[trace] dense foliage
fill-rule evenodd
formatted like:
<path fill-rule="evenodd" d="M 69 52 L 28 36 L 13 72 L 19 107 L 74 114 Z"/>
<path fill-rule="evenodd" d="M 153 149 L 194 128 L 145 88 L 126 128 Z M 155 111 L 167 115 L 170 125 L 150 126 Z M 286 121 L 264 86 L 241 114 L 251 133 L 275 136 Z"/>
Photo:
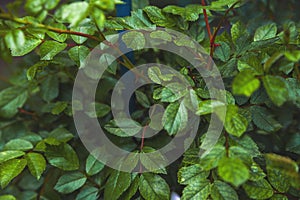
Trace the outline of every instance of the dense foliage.
<path fill-rule="evenodd" d="M 266 199 L 279 200 L 300 198 L 300 177 L 299 173 L 300 155 L 300 49 L 299 1 L 293 0 L 279 1 L 263 0 L 259 1 L 211 0 L 197 4 L 181 7 L 170 5 L 163 8 L 148 5 L 148 0 L 134 0 L 131 16 L 121 18 L 115 17 L 115 5 L 123 2 L 116 0 L 93 0 L 60 2 L 59 0 L 16 0 L 0 10 L 0 55 L 2 60 L 10 64 L 12 73 L 9 78 L 1 76 L 0 107 L 0 196 L 0 200 L 27 199 L 132 199 L 161 200 L 169 199 L 172 191 L 178 193 L 182 199 L 244 200 L 249 199 Z M 78 105 L 77 110 L 84 106 L 96 106 L 98 120 L 114 143 L 125 149 L 132 151 L 151 152 L 167 143 L 176 133 L 175 128 L 188 126 L 185 108 L 187 103 L 179 106 L 179 100 L 187 97 L 197 105 L 194 112 L 201 117 L 198 133 L 192 144 L 182 157 L 167 167 L 157 171 L 139 174 L 123 172 L 109 168 L 89 154 L 78 137 L 72 117 L 72 88 L 77 71 L 90 51 L 105 39 L 107 35 L 123 30 L 151 28 L 157 27 L 169 28 L 184 33 L 202 45 L 212 56 L 221 73 L 226 88 L 227 106 L 227 114 L 224 121 L 224 130 L 217 143 L 209 153 L 202 158 L 198 156 L 199 148 L 205 136 L 211 113 L 222 104 L 211 98 L 201 76 L 184 60 L 167 52 L 148 49 L 135 52 L 135 63 L 124 57 L 109 67 L 100 82 L 97 94 L 97 102 L 93 105 Z M 144 125 L 149 123 L 148 112 L 149 106 L 157 102 L 166 108 L 164 130 L 153 138 L 132 139 L 130 127 L 126 133 L 116 127 L 110 111 L 110 101 L 111 91 L 121 75 L 120 64 L 128 68 L 151 62 L 159 62 L 171 66 L 186 77 L 193 87 L 175 94 L 163 87 L 155 84 L 139 88 L 135 94 L 135 107 L 131 117 L 138 123 Z M 135 41 L 124 40 L 129 47 L 144 45 L 144 36 L 136 32 Z M 167 40 L 173 40 L 166 33 L 152 36 Z M 178 46 L 187 45 L 184 41 L 175 41 Z M 164 80 L 164 74 L 155 77 Z M 17 63 L 13 57 L 21 57 Z"/>

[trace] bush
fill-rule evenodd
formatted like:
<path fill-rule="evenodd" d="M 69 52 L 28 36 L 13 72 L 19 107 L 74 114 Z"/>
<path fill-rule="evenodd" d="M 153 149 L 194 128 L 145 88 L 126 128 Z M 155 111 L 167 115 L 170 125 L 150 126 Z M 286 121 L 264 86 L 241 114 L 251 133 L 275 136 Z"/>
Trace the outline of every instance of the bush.
<path fill-rule="evenodd" d="M 161 8 L 149 5 L 147 0 L 134 0 L 131 17 L 114 17 L 115 5 L 122 1 L 98 0 L 61 2 L 57 0 L 31 0 L 21 1 L 17 0 L 0 10 L 0 56 L 3 61 L 10 63 L 14 57 L 21 57 L 16 65 L 12 62 L 9 68 L 14 72 L 7 78 L 1 75 L 0 108 L 0 173 L 1 199 L 135 199 L 158 200 L 169 199 L 177 193 L 184 199 L 211 199 L 215 200 L 254 199 L 300 199 L 300 178 L 299 174 L 300 134 L 299 116 L 300 104 L 300 60 L 299 13 L 295 13 L 300 7 L 299 2 L 294 0 L 280 1 L 260 1 L 212 0 L 182 7 L 171 5 Z M 131 100 L 127 102 L 119 95 L 125 87 L 142 84 L 129 94 Z M 106 138 L 129 156 L 113 154 Z M 128 74 L 126 68 L 131 70 L 131 82 L 119 83 L 120 78 Z M 135 71 L 131 69 L 146 63 L 158 63 L 147 67 L 145 71 Z M 129 103 L 131 119 L 117 109 L 125 109 L 123 103 Z M 90 134 L 97 130 L 94 122 L 99 123 L 104 131 L 103 136 Z M 173 52 L 163 50 L 163 45 L 173 44 Z M 89 68 L 95 55 L 99 68 Z M 152 137 L 146 137 L 150 129 L 160 133 Z M 90 94 L 93 84 L 99 84 L 95 94 Z M 188 60 L 183 57 L 192 53 L 193 59 Z M 161 150 L 166 145 L 174 150 Z M 110 50 L 118 52 L 118 56 L 110 54 Z M 218 129 L 218 124 L 224 125 L 224 130 Z M 123 51 L 135 50 L 134 55 Z M 124 30 L 117 37 L 110 36 Z M 172 68 L 163 68 L 162 63 Z M 183 153 L 176 157 L 177 150 Z M 208 54 L 213 58 L 214 63 L 209 59 Z M 88 98 L 96 98 L 93 103 Z M 213 120 L 217 127 L 211 126 Z"/>

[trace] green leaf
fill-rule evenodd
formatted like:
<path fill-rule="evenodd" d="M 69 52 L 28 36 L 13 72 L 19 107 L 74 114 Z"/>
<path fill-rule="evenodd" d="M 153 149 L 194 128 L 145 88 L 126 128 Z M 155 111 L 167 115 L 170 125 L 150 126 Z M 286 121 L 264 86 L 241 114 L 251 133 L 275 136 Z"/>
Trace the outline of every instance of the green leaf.
<path fill-rule="evenodd" d="M 73 149 L 69 144 L 61 144 L 57 146 L 55 146 L 47 145 L 46 151 L 45 155 L 48 161 L 51 165 L 59 168 L 66 171 L 69 171 L 78 169 L 79 165 L 79 161 L 76 153 Z"/>
<path fill-rule="evenodd" d="M 95 27 L 91 24 L 93 23 L 85 23 L 81 25 L 80 26 L 71 28 L 71 32 L 72 31 L 78 32 L 86 34 L 93 35 L 95 31 Z M 87 39 L 87 37 L 78 36 L 76 35 L 71 35 L 71 38 L 78 44 L 83 44 Z"/>
<path fill-rule="evenodd" d="M 290 187 L 291 184 L 290 183 L 289 177 L 281 170 L 275 168 L 267 167 L 267 176 L 268 180 L 273 187 L 278 191 L 282 193 L 284 193 L 288 191 Z"/>
<path fill-rule="evenodd" d="M 183 103 L 178 103 L 177 102 L 169 104 L 164 113 L 162 119 L 163 125 L 165 129 L 169 134 L 170 135 L 174 135 L 185 128 L 187 124 L 188 119 L 188 115 L 187 110 Z"/>
<path fill-rule="evenodd" d="M 12 195 L 1 195 L 0 198 L 0 200 L 16 200 L 16 198 Z"/>
<path fill-rule="evenodd" d="M 183 193 L 181 199 L 184 200 L 192 200 L 207 199 L 210 194 L 211 190 L 211 186 L 208 180 L 199 180 L 191 182 L 188 186 L 187 186 L 184 188 Z"/>
<path fill-rule="evenodd" d="M 117 136 L 122 137 L 130 137 L 138 133 L 142 128 L 139 123 L 130 119 L 124 118 L 126 119 L 118 119 L 118 123 L 117 125 L 116 120 L 112 120 L 103 127 L 110 133 Z"/>
<path fill-rule="evenodd" d="M 260 27 L 256 30 L 254 37 L 254 41 L 266 40 L 272 38 L 276 36 L 277 31 L 277 27 L 275 23 L 270 23 L 272 24 L 268 24 Z"/>
<path fill-rule="evenodd" d="M 134 50 L 143 49 L 145 45 L 146 41 L 144 36 L 143 33 L 135 31 L 129 31 L 131 32 L 126 32 L 126 33 L 122 35 L 122 39 L 124 43 L 125 43 L 127 47 L 132 49 Z"/>
<path fill-rule="evenodd" d="M 187 167 L 182 167 L 178 172 L 178 182 L 181 184 L 187 185 L 200 180 L 204 180 L 208 177 L 209 173 L 209 171 L 204 171 L 201 165 L 197 164 L 196 165 L 192 165 Z"/>
<path fill-rule="evenodd" d="M 210 170 L 218 166 L 220 160 L 224 158 L 226 154 L 225 147 L 222 145 L 215 145 L 206 155 L 201 158 L 199 163 L 204 170 Z M 195 155 L 199 157 L 199 151 L 198 149 L 197 155 Z"/>
<path fill-rule="evenodd" d="M 90 52 L 89 48 L 88 48 L 85 46 L 79 45 L 81 46 L 76 46 L 71 48 L 68 52 L 69 57 L 77 64 L 78 67 L 83 66 L 85 60 L 89 54 Z"/>
<path fill-rule="evenodd" d="M 174 102 L 185 96 L 187 94 L 187 90 L 185 86 L 184 85 L 180 83 L 174 82 L 175 83 L 170 83 L 168 84 L 162 89 L 161 94 L 161 102 Z"/>
<path fill-rule="evenodd" d="M 138 103 L 142 105 L 143 107 L 147 108 L 151 107 L 149 106 L 151 105 L 149 100 L 147 96 L 142 92 L 137 90 L 136 92 L 135 90 L 135 95 Z"/>
<path fill-rule="evenodd" d="M 276 194 L 274 195 L 269 199 L 272 200 L 287 200 L 289 199 L 285 196 L 280 194 Z"/>
<path fill-rule="evenodd" d="M 287 59 L 293 62 L 299 62 L 300 60 L 300 51 L 298 50 L 294 50 L 296 51 L 289 52 L 285 52 L 285 54 L 284 54 Z"/>
<path fill-rule="evenodd" d="M 237 107 L 233 105 L 228 105 L 227 110 L 225 121 L 225 123 L 224 125 L 227 132 L 232 135 L 239 137 L 247 130 L 248 125 L 248 121 L 245 117 L 238 113 L 238 107 Z"/>
<path fill-rule="evenodd" d="M 94 187 L 86 186 L 88 187 L 85 187 L 80 191 L 76 197 L 76 200 L 98 200 L 99 196 L 98 193 L 99 189 Z"/>
<path fill-rule="evenodd" d="M 264 77 L 263 76 L 263 80 L 264 86 L 270 98 L 275 105 L 280 106 L 284 104 L 287 99 L 288 95 L 289 95 L 286 83 L 285 82 L 281 77 L 268 75 Z"/>
<path fill-rule="evenodd" d="M 59 115 L 61 113 L 67 108 L 68 104 L 67 102 L 63 102 L 59 101 L 61 102 L 56 102 L 54 106 L 51 111 L 52 114 L 55 115 Z"/>
<path fill-rule="evenodd" d="M 104 199 L 106 199 L 117 200 L 121 195 L 123 193 L 128 189 L 131 183 L 131 174 L 129 173 L 116 170 L 114 170 L 108 179 L 105 185 L 104 194 Z"/>
<path fill-rule="evenodd" d="M 42 11 L 43 7 L 43 6 L 45 2 L 44 0 L 27 0 L 25 6 L 24 5 L 26 12 L 29 12 L 27 13 L 35 15 Z"/>
<path fill-rule="evenodd" d="M 150 33 L 150 37 L 156 39 L 158 39 L 170 42 L 172 41 L 172 37 L 169 33 L 165 31 L 157 30 L 158 31 L 154 31 Z"/>
<path fill-rule="evenodd" d="M 213 183 L 211 192 L 211 196 L 213 200 L 237 200 L 239 199 L 237 194 L 235 190 L 229 185 L 221 181 L 218 181 L 218 180 Z"/>
<path fill-rule="evenodd" d="M 23 170 L 26 167 L 27 163 L 25 159 L 12 159 L 14 160 L 9 160 L 5 162 L 0 165 L 0 182 L 1 188 L 3 188 L 7 186 L 11 180 L 20 174 Z"/>
<path fill-rule="evenodd" d="M 248 196 L 253 199 L 266 199 L 270 198 L 273 194 L 273 190 L 271 186 L 265 179 L 260 179 L 262 180 L 256 181 L 254 182 L 250 181 L 244 184 L 243 187 Z"/>
<path fill-rule="evenodd" d="M 46 161 L 42 155 L 38 153 L 37 153 L 32 152 L 25 155 L 25 158 L 27 161 L 28 166 L 29 170 L 33 176 L 34 176 L 39 180 L 42 174 L 46 168 Z"/>
<path fill-rule="evenodd" d="M 55 129 L 49 133 L 48 137 L 45 139 L 54 138 L 56 141 L 61 142 L 67 142 L 73 138 L 74 136 L 74 135 L 64 128 L 57 128 Z"/>
<path fill-rule="evenodd" d="M 244 147 L 242 148 L 246 150 L 250 153 L 248 154 L 251 155 L 254 157 L 259 156 L 261 154 L 257 145 L 252 139 L 252 138 L 247 135 L 242 136 L 244 137 L 238 138 L 233 138 L 233 139 L 234 142 L 232 144 L 230 140 L 230 146 L 239 146 Z"/>
<path fill-rule="evenodd" d="M 143 166 L 149 171 L 153 172 L 154 173 L 160 173 L 167 174 L 167 173 L 164 167 L 166 164 L 166 158 L 159 152 L 157 152 L 157 150 L 151 147 L 145 146 L 144 146 L 141 153 L 139 154 L 140 156 L 140 161 Z M 156 153 L 153 153 L 154 152 Z"/>
<path fill-rule="evenodd" d="M 25 44 L 25 36 L 22 30 L 17 29 L 9 31 L 5 36 L 4 39 L 6 43 L 6 46 L 11 49 L 17 49 L 21 47 Z"/>
<path fill-rule="evenodd" d="M 257 163 L 253 162 L 250 168 L 250 176 L 249 180 L 254 181 L 256 181 L 264 178 L 267 175 L 264 172 Z"/>
<path fill-rule="evenodd" d="M 219 162 L 218 167 L 218 173 L 221 178 L 227 182 L 228 182 L 237 187 L 247 181 L 249 177 L 249 170 L 241 160 L 237 158 L 224 158 Z"/>
<path fill-rule="evenodd" d="M 61 43 L 54 41 L 45 41 L 40 47 L 40 52 L 41 60 L 52 60 L 54 56 L 61 52 L 62 51 L 67 47 L 67 44 L 65 43 Z"/>
<path fill-rule="evenodd" d="M 91 103 L 87 108 L 87 111 L 85 112 L 88 116 L 92 118 L 103 117 L 109 113 L 111 109 L 108 105 L 97 102 L 93 102 L 95 103 Z"/>
<path fill-rule="evenodd" d="M 203 13 L 203 11 L 202 6 L 198 5 L 194 4 L 196 5 L 189 4 L 191 5 L 187 5 L 185 8 L 173 5 L 169 5 L 164 8 L 163 7 L 163 12 L 181 16 L 184 20 L 189 21 L 195 21 L 199 18 L 199 14 Z"/>
<path fill-rule="evenodd" d="M 159 7 L 152 6 L 148 6 L 143 9 L 146 13 L 152 22 L 156 24 L 157 26 L 166 27 L 173 27 L 175 25 L 175 21 L 171 18 L 168 17 L 162 13 L 161 9 L 157 8 Z"/>
<path fill-rule="evenodd" d="M 294 133 L 288 141 L 286 145 L 286 150 L 290 152 L 297 153 L 295 154 L 300 154 L 300 133 L 295 133 L 295 135 Z"/>
<path fill-rule="evenodd" d="M 15 139 L 11 140 L 5 144 L 4 149 L 7 150 L 16 150 L 25 151 L 29 150 L 33 148 L 33 146 L 29 141 L 22 139 Z"/>
<path fill-rule="evenodd" d="M 27 79 L 30 81 L 34 79 L 35 78 L 37 73 L 40 71 L 42 71 L 43 68 L 47 66 L 48 66 L 49 63 L 45 61 L 41 61 L 39 62 L 38 62 L 33 65 L 29 68 L 28 69 L 26 75 L 27 75 Z"/>
<path fill-rule="evenodd" d="M 162 82 L 167 81 L 173 80 L 172 79 L 174 75 L 172 74 L 162 74 L 159 67 L 155 66 L 154 66 L 148 69 L 148 75 L 149 77 L 153 82 L 158 84 L 162 84 Z"/>
<path fill-rule="evenodd" d="M 16 158 L 20 157 L 26 154 L 23 151 L 9 150 L 7 151 L 0 152 L 0 164 L 6 161 Z"/>
<path fill-rule="evenodd" d="M 59 81 L 57 76 L 56 76 L 48 75 L 45 80 L 42 82 L 41 87 L 41 95 L 43 99 L 44 100 L 48 102 L 49 102 L 58 97 L 59 93 Z"/>
<path fill-rule="evenodd" d="M 140 192 L 142 196 L 145 200 L 169 200 L 170 198 L 170 190 L 168 185 L 165 180 L 158 175 L 157 175 L 150 173 L 143 173 L 140 178 L 139 189 Z"/>
<path fill-rule="evenodd" d="M 77 26 L 83 19 L 87 17 L 88 13 L 89 5 L 87 2 L 75 2 L 68 5 L 63 6 L 62 13 L 62 18 L 70 23 L 70 26 L 73 27 Z"/>
<path fill-rule="evenodd" d="M 110 73 L 114 74 L 115 76 L 116 72 L 118 66 L 116 62 L 115 61 L 117 60 L 114 56 L 110 54 L 105 53 L 101 55 L 99 61 L 101 66 L 101 64 L 104 64 L 109 65 L 107 69 L 106 70 Z"/>
<path fill-rule="evenodd" d="M 249 33 L 248 33 L 246 28 L 245 27 L 242 23 L 242 22 L 239 21 L 237 22 L 236 23 L 232 25 L 231 32 L 232 39 L 235 44 L 237 40 L 237 39 L 243 36 L 244 35 L 249 35 Z"/>
<path fill-rule="evenodd" d="M 74 173 L 69 173 L 64 175 L 60 177 L 54 188 L 56 190 L 61 193 L 66 194 L 70 193 L 82 187 L 86 181 L 87 179 L 85 175 L 79 172 L 72 172 Z"/>
<path fill-rule="evenodd" d="M 123 194 L 120 198 L 120 199 L 125 200 L 131 200 L 132 198 L 136 193 L 139 187 L 139 184 L 140 180 L 139 176 L 135 175 L 132 175 L 132 177 L 133 181 L 132 181 L 130 186 Z M 133 176 L 135 176 L 134 180 L 133 177 Z"/>
<path fill-rule="evenodd" d="M 244 95 L 248 97 L 250 97 L 254 91 L 256 91 L 260 86 L 260 81 L 249 71 L 245 70 L 245 71 L 240 72 L 234 79 L 232 87 L 232 92 L 237 95 Z"/>
<path fill-rule="evenodd" d="M 252 118 L 255 125 L 259 128 L 268 132 L 274 132 L 278 130 L 282 127 L 280 123 L 273 118 L 272 114 L 265 108 L 260 106 L 252 106 L 250 109 L 250 110 L 252 114 Z"/>
<path fill-rule="evenodd" d="M 223 42 L 220 42 L 220 46 L 218 46 L 215 50 L 215 56 L 221 60 L 221 61 L 225 62 L 229 60 L 230 59 L 231 51 L 230 47 L 227 43 Z"/>
<path fill-rule="evenodd" d="M 46 32 L 48 36 L 55 40 L 59 42 L 65 42 L 68 37 L 68 35 L 66 34 L 57 33 L 52 31 L 48 31 Z M 62 30 L 62 31 L 66 31 L 67 30 L 66 26 L 60 23 L 52 23 L 48 25 L 52 26 L 51 27 Z"/>
<path fill-rule="evenodd" d="M 26 42 L 21 46 L 16 46 L 16 48 L 12 48 L 11 51 L 12 56 L 23 56 L 31 52 L 42 43 L 43 40 L 36 38 L 28 38 L 24 41 Z"/>
<path fill-rule="evenodd" d="M 28 96 L 28 92 L 23 88 L 19 87 L 10 87 L 5 89 L 0 92 L 0 116 L 6 118 L 10 118 L 14 116 L 14 115 L 18 113 L 18 108 L 20 108 L 24 105 L 27 100 Z"/>
<path fill-rule="evenodd" d="M 103 169 L 105 165 L 99 161 L 92 155 L 91 154 L 87 157 L 85 169 L 87 174 L 90 176 L 94 175 L 98 173 Z"/>
<path fill-rule="evenodd" d="M 205 115 L 210 114 L 217 110 L 218 108 L 223 107 L 226 105 L 223 102 L 215 100 L 204 100 L 206 101 L 201 101 L 199 104 L 199 106 L 197 110 L 196 114 L 201 115 Z"/>
<path fill-rule="evenodd" d="M 264 66 L 264 70 L 267 72 L 268 72 L 272 65 L 277 61 L 283 56 L 283 53 L 281 52 L 277 52 L 275 53 L 265 62 Z"/>
<path fill-rule="evenodd" d="M 92 15 L 94 20 L 96 24 L 99 29 L 103 29 L 104 28 L 105 20 L 105 14 L 101 9 L 95 8 L 92 11 Z"/>

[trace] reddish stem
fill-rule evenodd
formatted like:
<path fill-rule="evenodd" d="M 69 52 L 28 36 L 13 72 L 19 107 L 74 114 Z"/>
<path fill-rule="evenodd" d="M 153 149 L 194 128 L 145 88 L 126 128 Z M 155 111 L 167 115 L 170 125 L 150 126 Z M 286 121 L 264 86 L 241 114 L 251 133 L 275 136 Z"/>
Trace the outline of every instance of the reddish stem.
<path fill-rule="evenodd" d="M 203 12 L 206 25 L 206 27 L 210 40 L 212 39 L 212 35 L 210 25 L 208 19 L 208 17 L 206 9 L 203 8 Z M 202 6 L 206 6 L 205 0 L 202 0 Z"/>

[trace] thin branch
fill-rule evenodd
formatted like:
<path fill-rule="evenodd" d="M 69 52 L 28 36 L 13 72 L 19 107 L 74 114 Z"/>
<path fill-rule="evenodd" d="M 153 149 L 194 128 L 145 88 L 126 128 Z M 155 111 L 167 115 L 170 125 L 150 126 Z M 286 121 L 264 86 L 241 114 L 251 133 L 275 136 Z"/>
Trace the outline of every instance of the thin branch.
<path fill-rule="evenodd" d="M 230 8 L 226 10 L 225 14 L 222 18 L 214 32 L 214 33 L 210 40 L 211 46 L 211 56 L 213 56 L 214 50 L 217 45 L 215 44 L 215 40 L 218 33 L 222 25 L 226 19 L 228 14 L 229 14 L 229 12 L 233 10 L 236 5 L 242 1 L 238 1 L 234 3 Z"/>
<path fill-rule="evenodd" d="M 206 25 L 206 30 L 207 28 L 208 35 L 211 41 L 212 38 L 212 35 L 210 25 L 208 19 L 208 17 L 207 12 L 205 8 L 203 8 L 203 12 Z M 202 6 L 206 6 L 205 0 L 202 0 Z"/>

